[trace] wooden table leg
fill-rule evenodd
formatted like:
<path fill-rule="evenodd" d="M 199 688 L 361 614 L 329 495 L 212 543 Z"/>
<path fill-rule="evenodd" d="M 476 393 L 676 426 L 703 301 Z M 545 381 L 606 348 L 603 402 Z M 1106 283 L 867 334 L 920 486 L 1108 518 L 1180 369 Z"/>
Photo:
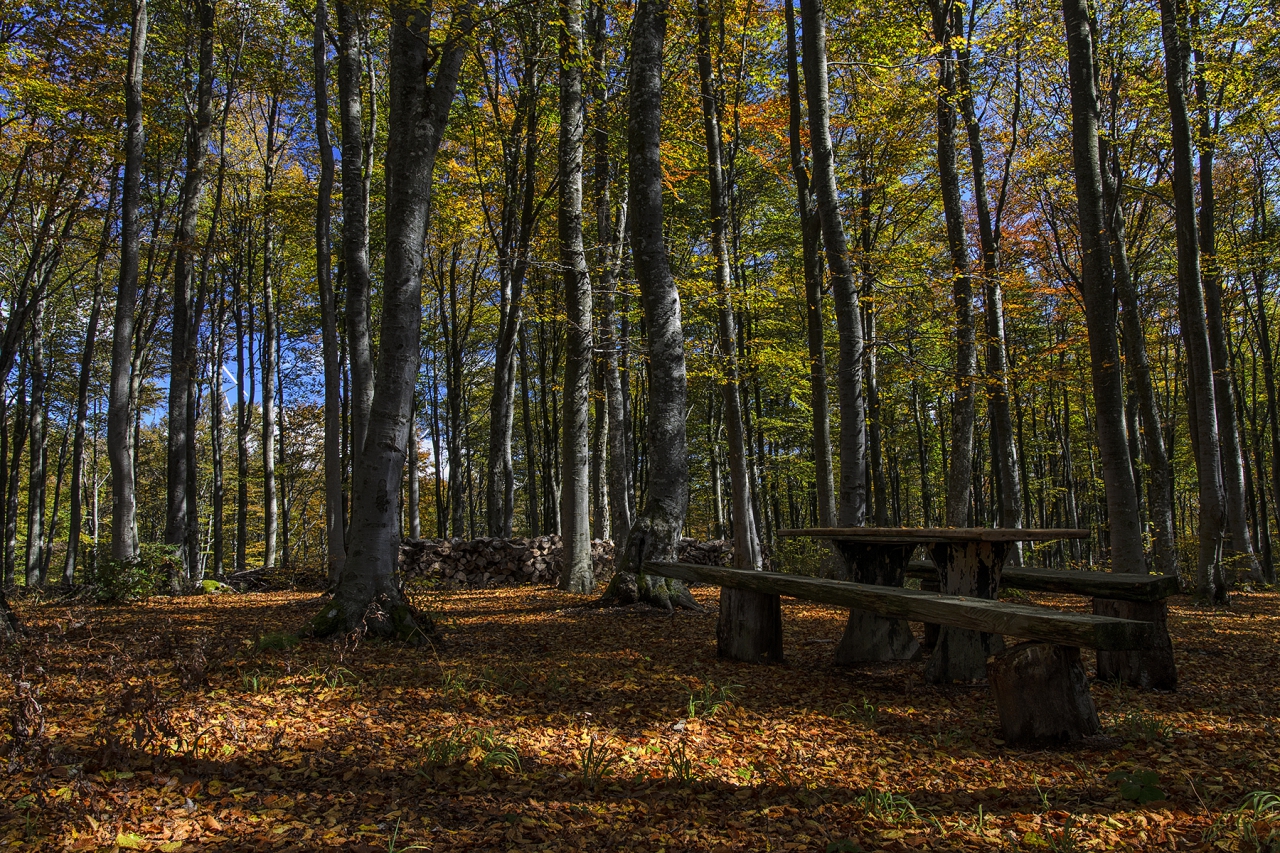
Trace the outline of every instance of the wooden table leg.
<path fill-rule="evenodd" d="M 969 541 L 936 543 L 929 546 L 940 576 L 943 594 L 995 599 L 998 593 L 1002 566 L 1011 544 L 1004 542 Z M 986 679 L 988 657 L 1004 649 L 1003 640 L 1000 636 L 943 625 L 939 632 L 938 639 L 926 668 L 926 679 L 934 684 L 974 681 Z"/>
<path fill-rule="evenodd" d="M 886 617 L 860 609 L 851 609 L 846 628 L 835 654 L 835 664 L 841 665 L 894 660 L 915 660 L 920 654 L 919 644 L 912 634 L 906 620 Z M 839 542 L 840 550 L 848 565 L 853 582 L 898 587 L 903 586 L 904 572 L 915 545 Z"/>

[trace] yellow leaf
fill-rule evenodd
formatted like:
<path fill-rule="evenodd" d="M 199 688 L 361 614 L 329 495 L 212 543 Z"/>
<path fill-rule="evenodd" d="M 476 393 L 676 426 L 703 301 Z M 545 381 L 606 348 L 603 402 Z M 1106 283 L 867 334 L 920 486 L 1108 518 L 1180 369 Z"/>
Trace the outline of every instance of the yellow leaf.
<path fill-rule="evenodd" d="M 160 845 L 157 849 L 163 853 L 174 853 L 182 847 L 182 841 L 169 841 Z"/>
<path fill-rule="evenodd" d="M 118 833 L 115 843 L 118 847 L 128 849 L 142 849 L 145 839 L 135 833 L 122 833 Z"/>

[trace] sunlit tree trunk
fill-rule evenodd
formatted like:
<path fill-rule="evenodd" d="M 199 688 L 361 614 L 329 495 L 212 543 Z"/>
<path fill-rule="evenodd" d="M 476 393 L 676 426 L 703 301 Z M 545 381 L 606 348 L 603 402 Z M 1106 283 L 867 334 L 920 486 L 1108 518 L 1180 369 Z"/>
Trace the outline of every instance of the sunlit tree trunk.
<path fill-rule="evenodd" d="M 625 605 L 641 599 L 670 610 L 673 606 L 698 607 L 682 583 L 643 574 L 644 561 L 673 561 L 688 507 L 689 483 L 686 431 L 687 382 L 679 294 L 669 266 L 663 231 L 663 179 L 660 155 L 663 51 L 667 22 L 667 0 L 639 0 L 633 21 L 630 57 L 630 98 L 628 110 L 628 144 L 632 253 L 640 289 L 648 339 L 649 362 L 648 379 L 647 446 L 656 450 L 648 456 L 649 476 L 643 506 L 628 535 L 626 549 L 617 557 L 617 570 L 605 594 L 604 601 Z"/>
<path fill-rule="evenodd" d="M 582 68 L 585 56 L 583 41 L 581 0 L 560 0 L 560 127 L 558 160 L 559 178 L 559 240 L 568 329 L 564 386 L 562 436 L 563 465 L 561 507 L 561 525 L 564 549 L 560 588 L 584 594 L 595 588 L 591 554 L 589 466 L 590 450 L 589 418 L 591 369 L 593 360 L 592 331 L 592 297 L 582 230 L 583 128 Z"/>
<path fill-rule="evenodd" d="M 112 361 L 108 413 L 108 448 L 112 477 L 112 558 L 129 562 L 136 559 L 138 551 L 131 409 L 132 351 L 138 288 L 140 187 L 145 135 L 143 123 L 142 85 L 148 16 L 146 0 L 134 0 L 125 90 L 126 115 L 125 165 L 122 192 L 121 252 L 113 330 Z"/>
<path fill-rule="evenodd" d="M 1171 117 L 1171 137 L 1180 325 L 1187 356 L 1189 421 L 1197 467 L 1199 500 L 1197 596 L 1203 600 L 1218 603 L 1227 600 L 1226 580 L 1220 559 L 1225 517 L 1225 495 L 1221 472 L 1213 362 L 1201 276 L 1194 179 L 1193 142 L 1187 104 L 1187 80 L 1186 7 L 1178 0 L 1160 0 L 1161 27 L 1164 46 L 1166 91 Z"/>
<path fill-rule="evenodd" d="M 276 568 L 278 540 L 278 503 L 276 470 L 277 384 L 277 361 L 279 357 L 277 342 L 278 319 L 275 301 L 275 265 L 274 184 L 277 166 L 280 96 L 272 94 L 268 108 L 262 196 L 263 213 L 262 228 L 262 309 L 261 365 L 262 409 L 261 449 L 263 488 L 263 524 L 264 550 L 263 569 L 270 570 Z"/>
<path fill-rule="evenodd" d="M 389 135 L 398 142 L 387 150 L 386 253 L 380 342 L 374 394 L 366 438 L 353 478 L 350 550 L 331 600 L 311 624 L 317 635 L 359 631 L 416 642 L 435 629 L 429 618 L 415 614 L 396 580 L 400 542 L 398 490 L 402 481 L 420 357 L 422 265 L 435 161 L 454 98 L 466 49 L 464 42 L 472 27 L 468 6 L 455 11 L 438 47 L 420 36 L 432 30 L 432 8 L 393 3 L 389 60 Z M 434 81 L 423 72 L 434 69 Z"/>
<path fill-rule="evenodd" d="M 837 385 L 840 410 L 840 477 L 837 519 L 841 526 L 860 526 L 864 524 L 867 506 L 866 417 L 862 378 L 864 346 L 860 304 L 840 214 L 830 124 L 826 44 L 826 18 L 824 0 L 806 0 L 802 4 L 802 55 L 807 96 L 810 144 L 816 205 L 831 283 L 840 343 L 840 358 L 837 373 Z"/>
<path fill-rule="evenodd" d="M 324 446 L 325 524 L 327 577 L 330 586 L 336 582 L 345 558 L 345 530 L 343 520 L 343 461 L 341 449 L 342 436 L 340 383 L 341 377 L 337 307 L 331 275 L 331 199 L 335 167 L 329 132 L 329 117 L 326 28 L 327 24 L 326 0 L 316 0 L 313 53 L 316 135 L 321 164 L 315 221 L 316 265 L 321 314 L 322 354 L 324 369 Z"/>
<path fill-rule="evenodd" d="M 43 559 L 46 486 L 46 385 L 43 326 L 44 322 L 44 305 L 42 299 L 36 306 L 31 318 L 31 327 L 28 352 L 30 388 L 29 404 L 28 451 L 27 539 L 25 551 L 25 574 L 27 587 L 44 586 Z"/>

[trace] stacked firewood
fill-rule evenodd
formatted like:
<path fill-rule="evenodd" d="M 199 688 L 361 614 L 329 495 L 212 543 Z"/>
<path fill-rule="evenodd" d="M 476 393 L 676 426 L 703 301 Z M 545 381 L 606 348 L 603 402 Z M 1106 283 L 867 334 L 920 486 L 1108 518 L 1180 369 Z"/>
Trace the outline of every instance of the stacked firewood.
<path fill-rule="evenodd" d="M 554 584 L 558 581 L 563 560 L 562 537 L 554 535 L 532 538 L 483 538 L 469 541 L 460 539 L 406 541 L 402 546 L 400 556 L 401 572 L 407 578 L 425 578 L 443 580 L 447 586 L 481 588 L 525 583 L 540 584 Z M 593 568 L 598 579 L 607 578 L 612 570 L 613 546 L 609 540 L 593 540 L 592 545 Z"/>
<path fill-rule="evenodd" d="M 552 585 L 558 582 L 563 562 L 563 545 L 560 535 L 553 535 L 532 538 L 486 538 L 476 539 L 410 540 L 403 543 L 400 554 L 400 568 L 405 579 L 435 579 L 450 587 L 484 588 L 525 583 Z M 728 566 L 732 564 L 732 544 L 724 540 L 702 542 L 692 539 L 682 539 L 677 547 L 679 561 L 699 564 Z M 614 571 L 614 543 L 610 540 L 592 540 L 593 573 L 598 581 L 606 581 Z"/>

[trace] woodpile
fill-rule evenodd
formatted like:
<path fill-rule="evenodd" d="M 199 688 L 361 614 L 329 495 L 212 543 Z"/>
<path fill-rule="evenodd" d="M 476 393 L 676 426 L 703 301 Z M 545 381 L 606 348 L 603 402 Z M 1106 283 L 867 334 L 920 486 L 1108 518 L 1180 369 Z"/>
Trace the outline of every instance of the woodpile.
<path fill-rule="evenodd" d="M 448 587 L 484 588 L 520 584 L 554 585 L 558 582 L 563 561 L 563 546 L 559 534 L 532 538 L 483 538 L 474 540 L 450 539 L 436 540 L 428 539 L 404 541 L 400 553 L 400 570 L 405 579 L 430 579 L 441 581 Z M 732 544 L 724 540 L 702 542 L 692 539 L 682 539 L 677 546 L 678 560 L 703 565 L 731 566 L 732 562 Z M 596 580 L 603 583 L 612 575 L 614 567 L 614 543 L 610 540 L 592 540 L 592 560 Z"/>

